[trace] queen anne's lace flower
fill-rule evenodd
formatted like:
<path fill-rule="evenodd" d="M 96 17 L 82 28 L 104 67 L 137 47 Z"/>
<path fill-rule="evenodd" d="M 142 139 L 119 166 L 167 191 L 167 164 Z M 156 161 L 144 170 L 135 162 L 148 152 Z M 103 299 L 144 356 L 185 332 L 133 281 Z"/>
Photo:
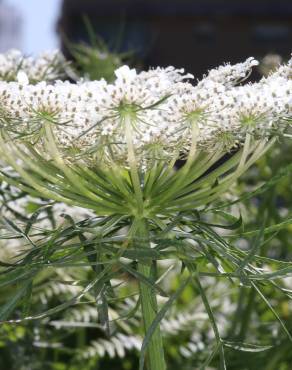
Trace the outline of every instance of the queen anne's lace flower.
<path fill-rule="evenodd" d="M 33 83 L 44 80 L 49 81 L 53 81 L 63 76 L 64 72 L 65 60 L 63 56 L 58 50 L 42 52 L 36 57 L 30 57 L 23 56 L 19 50 L 12 49 L 0 55 L 0 80 L 9 81 L 16 81 L 27 84 L 28 82 Z"/>
<path fill-rule="evenodd" d="M 245 62 L 236 64 L 234 65 L 226 64 L 217 68 L 211 70 L 207 75 L 197 86 L 206 86 L 210 83 L 217 83 L 222 85 L 228 88 L 233 86 L 246 79 L 250 74 L 253 67 L 259 64 L 253 57 L 249 57 Z"/>
<path fill-rule="evenodd" d="M 242 85 L 242 81 L 246 79 L 257 62 L 252 57 L 245 62 L 234 65 L 227 64 L 211 71 L 195 86 L 188 82 L 193 76 L 171 67 L 154 69 L 139 73 L 134 69 L 124 66 L 115 71 L 116 79 L 113 83 L 108 83 L 104 80 L 96 81 L 81 81 L 76 84 L 58 81 L 52 84 L 43 81 L 33 85 L 28 83 L 25 74 L 18 72 L 18 82 L 0 82 L 1 108 L 4 125 L 17 137 L 25 138 L 38 145 L 43 145 L 42 130 L 45 125 L 51 125 L 59 146 L 71 157 L 77 154 L 88 160 L 106 163 L 117 162 L 127 165 L 130 141 L 138 164 L 145 168 L 155 159 L 162 159 L 169 163 L 175 156 L 186 156 L 191 147 L 195 145 L 203 151 L 229 150 L 233 147 L 244 142 L 247 133 L 257 138 L 269 138 L 274 130 L 278 132 L 282 130 L 282 121 L 291 114 L 292 98 L 291 61 L 270 76 L 257 83 Z M 43 64 L 38 60 L 35 67 Z"/>

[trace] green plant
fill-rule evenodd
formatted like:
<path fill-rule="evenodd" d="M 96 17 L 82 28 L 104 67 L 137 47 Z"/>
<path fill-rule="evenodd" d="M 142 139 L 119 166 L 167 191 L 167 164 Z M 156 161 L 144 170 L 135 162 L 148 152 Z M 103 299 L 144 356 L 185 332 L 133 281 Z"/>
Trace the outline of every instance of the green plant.
<path fill-rule="evenodd" d="M 267 350 L 270 346 L 250 344 L 222 338 L 202 280 L 207 277 L 226 278 L 254 290 L 278 319 L 289 337 L 289 332 L 263 293 L 262 285 L 287 275 L 291 268 L 289 263 L 268 259 L 257 254 L 270 230 L 265 228 L 265 223 L 252 233 L 257 235 L 249 251 L 244 251 L 217 232 L 216 228 L 233 230 L 241 226 L 241 220 L 225 212 L 215 203 L 245 171 L 273 145 L 277 136 L 284 133 L 290 116 L 290 64 L 281 67 L 270 77 L 252 85 L 238 86 L 256 63 L 252 58 L 243 63 L 235 66 L 227 65 L 211 71 L 195 88 L 183 79 L 192 77 L 170 68 L 153 70 L 139 74 L 125 66 L 116 71 L 117 80 L 112 85 L 102 81 L 84 82 L 76 85 L 59 82 L 51 86 L 22 84 L 16 86 L 3 82 L 5 108 L 0 144 L 0 152 L 3 159 L 11 168 L 1 168 L 1 180 L 31 195 L 93 210 L 96 215 L 77 222 L 69 215 L 65 217 L 71 226 L 64 228 L 59 224 L 54 229 L 36 233 L 33 226 L 41 212 L 37 210 L 22 228 L 7 218 L 6 222 L 16 235 L 27 241 L 27 250 L 13 263 L 4 264 L 0 281 L 0 286 L 7 287 L 17 284 L 19 288 L 1 308 L 0 317 L 4 322 L 17 323 L 42 319 L 57 314 L 69 306 L 94 300 L 99 316 L 99 324 L 110 333 L 109 307 L 112 300 L 122 300 L 120 285 L 130 277 L 138 282 L 132 295 L 137 297 L 135 310 L 141 307 L 145 333 L 140 353 L 140 370 L 144 367 L 146 351 L 149 370 L 165 370 L 160 322 L 190 283 L 194 284 L 210 320 L 216 342 L 202 366 L 206 368 L 218 352 L 220 369 L 226 369 L 225 348 L 231 347 L 251 351 Z M 82 267 L 91 271 L 84 281 L 74 281 L 81 290 L 69 300 L 37 313 L 28 314 L 36 283 L 43 273 L 60 267 L 68 269 Z M 168 271 L 159 276 L 158 261 L 173 258 L 181 263 L 181 283 L 171 295 L 160 286 Z M 186 162 L 176 171 L 175 164 L 180 158 Z M 158 307 L 157 295 L 168 299 Z M 211 219 L 215 214 L 220 221 L 214 224 Z M 15 310 L 18 318 L 8 319 Z M 272 227 L 282 228 L 283 223 Z M 270 267 L 263 270 L 263 264 Z"/>
<path fill-rule="evenodd" d="M 89 46 L 85 43 L 73 43 L 66 41 L 67 46 L 70 53 L 74 59 L 74 64 L 77 74 L 91 80 L 99 80 L 103 78 L 111 83 L 115 78 L 114 71 L 130 59 L 132 53 L 120 53 L 116 51 L 111 51 L 108 46 L 103 40 L 102 38 L 96 35 L 89 20 L 85 17 L 84 21 L 90 41 Z"/>

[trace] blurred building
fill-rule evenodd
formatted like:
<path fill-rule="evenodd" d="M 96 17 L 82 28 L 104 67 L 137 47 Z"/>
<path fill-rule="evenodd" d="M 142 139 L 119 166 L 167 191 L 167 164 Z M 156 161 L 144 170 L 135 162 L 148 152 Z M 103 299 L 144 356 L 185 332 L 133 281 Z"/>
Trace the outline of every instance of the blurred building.
<path fill-rule="evenodd" d="M 22 45 L 22 39 L 21 35 L 22 27 L 22 19 L 19 13 L 16 8 L 6 3 L 1 1 L 0 4 L 0 52 L 4 52 L 11 48 L 15 48 L 20 49 Z"/>
<path fill-rule="evenodd" d="M 200 77 L 207 69 L 226 61 L 235 62 L 240 61 L 251 55 L 260 58 L 269 53 L 278 53 L 288 59 L 292 49 L 292 0 L 286 0 L 175 0 L 137 0 L 133 1 L 125 0 L 63 0 L 62 12 L 58 28 L 61 35 L 65 35 L 71 41 L 84 41 L 88 39 L 82 15 L 88 16 L 96 32 L 112 47 L 116 46 L 123 51 L 133 50 L 144 62 L 145 66 L 172 65 L 184 68 Z M 63 42 L 63 49 L 66 49 Z"/>

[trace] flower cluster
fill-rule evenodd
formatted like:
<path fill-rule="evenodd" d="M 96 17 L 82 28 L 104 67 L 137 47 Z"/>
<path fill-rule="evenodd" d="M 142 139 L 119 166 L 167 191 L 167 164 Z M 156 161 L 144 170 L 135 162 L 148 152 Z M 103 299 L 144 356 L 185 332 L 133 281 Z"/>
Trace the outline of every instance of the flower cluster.
<path fill-rule="evenodd" d="M 211 71 L 195 85 L 190 83 L 193 76 L 173 67 L 152 69 L 146 72 L 137 73 L 135 69 L 124 66 L 116 70 L 116 80 L 112 83 L 108 83 L 104 80 L 94 81 L 80 81 L 76 84 L 59 81 L 52 83 L 42 81 L 32 86 L 24 76 L 17 82 L 0 82 L 2 120 L 5 127 L 18 137 L 25 138 L 35 144 L 44 145 L 42 138 L 44 126 L 50 125 L 59 146 L 68 156 L 81 155 L 88 160 L 105 163 L 128 163 L 130 148 L 133 152 L 138 165 L 144 168 L 150 165 L 152 160 L 162 159 L 169 163 L 174 157 L 183 157 L 196 148 L 209 152 L 220 150 L 227 151 L 243 143 L 249 134 L 257 139 L 268 139 L 274 131 L 279 132 L 283 127 L 282 123 L 292 114 L 292 82 L 291 75 L 292 63 L 282 66 L 271 75 L 256 83 L 242 83 L 250 75 L 252 67 L 258 64 L 252 57 L 245 62 L 234 65 L 227 64 Z"/>
<path fill-rule="evenodd" d="M 18 81 L 22 83 L 24 82 L 35 83 L 45 80 L 46 81 L 53 81 L 59 79 L 64 76 L 64 68 L 66 64 L 64 57 L 58 50 L 42 52 L 37 57 L 25 56 L 18 50 L 12 49 L 0 55 L 0 80 L 7 81 Z"/>

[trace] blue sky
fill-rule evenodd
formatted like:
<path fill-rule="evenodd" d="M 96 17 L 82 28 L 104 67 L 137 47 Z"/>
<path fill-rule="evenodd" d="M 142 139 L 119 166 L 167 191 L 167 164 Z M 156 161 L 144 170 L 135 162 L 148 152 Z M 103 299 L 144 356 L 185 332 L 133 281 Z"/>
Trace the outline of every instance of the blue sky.
<path fill-rule="evenodd" d="M 58 47 L 58 38 L 55 31 L 56 20 L 58 19 L 59 11 L 61 4 L 61 0 L 5 0 L 4 3 L 12 5 L 17 9 L 22 18 L 22 51 L 27 54 L 34 54 L 46 49 L 53 49 Z"/>

